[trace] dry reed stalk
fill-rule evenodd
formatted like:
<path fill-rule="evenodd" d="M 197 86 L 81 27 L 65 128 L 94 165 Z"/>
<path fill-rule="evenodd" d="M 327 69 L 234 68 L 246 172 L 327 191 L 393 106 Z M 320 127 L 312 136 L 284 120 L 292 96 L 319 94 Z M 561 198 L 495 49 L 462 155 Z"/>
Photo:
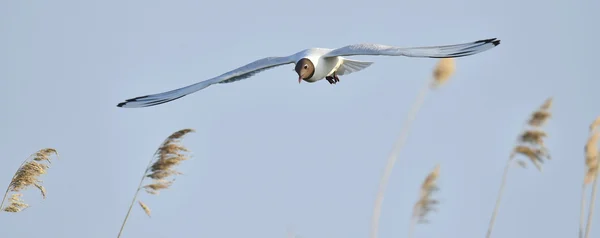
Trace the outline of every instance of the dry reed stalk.
<path fill-rule="evenodd" d="M 580 219 L 579 238 L 589 237 L 595 202 L 597 184 L 597 180 L 599 161 L 599 152 L 597 144 L 600 137 L 600 117 L 597 117 L 592 123 L 589 128 L 589 134 L 588 140 L 584 148 L 585 154 L 585 161 L 586 169 L 582 186 L 582 193 L 581 204 Z M 585 234 L 584 230 L 585 202 L 585 193 L 587 186 L 593 182 L 592 189 L 592 194 L 591 196 L 587 222 L 585 225 Z"/>
<path fill-rule="evenodd" d="M 594 207 L 595 209 L 595 204 L 597 189 L 597 178 L 598 177 L 594 178 L 592 186 L 592 194 L 590 200 L 590 205 L 588 209 L 588 216 L 586 225 L 585 238 L 589 238 L 589 236 L 591 229 L 591 225 L 593 213 Z"/>
<path fill-rule="evenodd" d="M 428 82 L 418 93 L 416 100 L 408 114 L 407 118 L 401 128 L 401 133 L 394 145 L 394 146 L 388 158 L 387 163 L 380 181 L 377 195 L 374 206 L 371 223 L 371 229 L 370 238 L 377 238 L 378 232 L 378 228 L 384 196 L 388 181 L 397 158 L 407 138 L 410 131 L 410 128 L 429 90 L 433 90 L 438 88 L 446 82 L 454 74 L 455 68 L 455 60 L 452 58 L 444 58 L 439 60 L 432 73 L 432 81 Z"/>
<path fill-rule="evenodd" d="M 551 116 L 550 110 L 552 103 L 552 98 L 548 98 L 539 109 L 533 112 L 527 123 L 528 126 L 524 130 L 519 136 L 518 140 L 509 157 L 505 166 L 499 191 L 497 197 L 495 206 L 490 220 L 486 238 L 490 237 L 494 226 L 506 182 L 508 171 L 512 162 L 515 161 L 519 165 L 524 168 L 526 167 L 526 161 L 515 159 L 517 155 L 522 155 L 529 159 L 534 166 L 541 172 L 542 170 L 543 159 L 551 159 L 543 140 L 547 135 L 541 128 Z"/>
<path fill-rule="evenodd" d="M 39 178 L 41 175 L 46 173 L 50 166 L 51 160 L 51 156 L 54 154 L 58 160 L 58 154 L 56 150 L 51 148 L 45 148 L 36 152 L 25 159 L 13 176 L 6 190 L 0 206 L 1 210 L 7 212 L 19 212 L 30 206 L 21 199 L 23 194 L 21 192 L 26 189 L 32 187 L 36 187 L 41 193 L 43 199 L 46 199 L 46 189 L 42 185 L 43 181 Z M 9 206 L 3 207 L 5 201 L 10 192 L 12 193 Z"/>
<path fill-rule="evenodd" d="M 585 199 L 586 185 L 587 184 L 583 183 L 582 188 L 581 200 L 580 209 L 580 215 L 579 234 L 578 238 L 582 238 L 584 237 L 584 233 L 585 227 L 584 228 L 585 222 L 584 224 L 585 208 Z"/>
<path fill-rule="evenodd" d="M 419 200 L 415 204 L 413 208 L 413 213 L 411 218 L 411 222 L 409 228 L 409 233 L 408 238 L 413 237 L 415 227 L 417 223 L 428 223 L 427 216 L 429 212 L 437 210 L 433 206 L 438 204 L 439 202 L 432 198 L 433 193 L 439 190 L 436 183 L 439 176 L 440 165 L 437 165 L 434 170 L 430 172 L 421 185 L 420 194 Z"/>
<path fill-rule="evenodd" d="M 183 161 L 189 159 L 188 155 L 183 154 L 189 150 L 180 144 L 182 138 L 187 134 L 195 131 L 192 129 L 183 129 L 174 133 L 167 137 L 155 152 L 152 158 L 147 166 L 138 186 L 123 222 L 117 237 L 120 237 L 140 190 L 145 189 L 146 192 L 150 194 L 158 194 L 160 190 L 168 189 L 174 180 L 167 180 L 170 176 L 182 174 L 173 168 Z M 141 201 L 138 202 L 140 206 L 149 217 L 151 212 L 150 207 Z M 152 178 L 152 183 L 144 185 L 145 178 Z"/>

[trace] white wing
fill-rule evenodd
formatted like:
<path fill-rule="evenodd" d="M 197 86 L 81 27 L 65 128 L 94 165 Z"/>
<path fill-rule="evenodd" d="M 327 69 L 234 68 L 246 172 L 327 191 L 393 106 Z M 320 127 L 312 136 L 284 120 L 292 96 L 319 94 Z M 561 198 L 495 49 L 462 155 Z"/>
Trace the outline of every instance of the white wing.
<path fill-rule="evenodd" d="M 494 38 L 467 43 L 439 46 L 415 47 L 403 48 L 378 44 L 371 44 L 367 43 L 350 45 L 333 50 L 323 56 L 324 57 L 346 56 L 357 55 L 377 55 L 398 56 L 417 57 L 440 58 L 455 58 L 479 53 L 490 49 L 500 44 L 500 40 Z"/>
<path fill-rule="evenodd" d="M 188 86 L 165 92 L 137 97 L 125 100 L 125 101 L 118 104 L 117 107 L 125 107 L 129 108 L 140 107 L 147 107 L 161 104 L 172 101 L 205 88 L 211 85 L 219 83 L 229 83 L 248 78 L 261 71 L 286 64 L 295 63 L 294 59 L 290 56 L 285 57 L 269 57 L 257 60 L 253 62 L 213 78 L 193 84 Z"/>
<path fill-rule="evenodd" d="M 353 60 L 345 58 L 342 59 L 342 63 L 340 66 L 336 71 L 336 75 L 348 75 L 348 74 L 362 70 L 368 67 L 375 62 L 373 62 Z"/>

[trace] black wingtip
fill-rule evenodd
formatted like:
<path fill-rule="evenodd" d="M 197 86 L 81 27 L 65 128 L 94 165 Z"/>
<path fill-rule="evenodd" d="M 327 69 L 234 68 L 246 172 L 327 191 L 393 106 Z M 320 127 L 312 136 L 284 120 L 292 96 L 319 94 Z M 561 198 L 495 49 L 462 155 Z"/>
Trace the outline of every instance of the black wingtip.
<path fill-rule="evenodd" d="M 148 101 L 142 102 L 140 102 L 140 99 L 144 99 L 149 97 L 151 95 L 144 95 L 146 96 L 142 96 L 125 100 L 125 101 L 118 104 L 117 103 L 117 107 L 122 107 L 128 104 L 129 103 L 134 105 L 131 107 L 147 107 L 154 106 L 169 102 L 183 97 L 187 95 L 183 95 L 172 98 L 156 99 Z"/>
<path fill-rule="evenodd" d="M 134 102 L 138 100 L 139 99 L 141 99 L 149 97 L 149 95 L 144 95 L 146 96 L 141 96 L 125 100 L 125 102 L 122 102 L 117 105 L 117 107 L 122 107 L 128 103 L 129 102 Z"/>
<path fill-rule="evenodd" d="M 490 43 L 494 44 L 495 47 L 497 45 L 500 44 L 500 40 L 499 40 L 496 38 L 490 38 L 488 39 L 480 40 L 473 42 L 476 43 Z"/>

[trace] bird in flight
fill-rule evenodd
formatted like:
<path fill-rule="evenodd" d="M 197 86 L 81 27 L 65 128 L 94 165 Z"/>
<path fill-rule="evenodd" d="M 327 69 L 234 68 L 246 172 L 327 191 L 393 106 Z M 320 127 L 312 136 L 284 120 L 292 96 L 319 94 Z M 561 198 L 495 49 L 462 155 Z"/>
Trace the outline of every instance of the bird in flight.
<path fill-rule="evenodd" d="M 448 45 L 420 47 L 400 47 L 367 43 L 348 45 L 337 49 L 317 48 L 306 49 L 291 55 L 282 57 L 268 57 L 260 59 L 210 79 L 187 86 L 165 92 L 132 98 L 118 104 L 117 107 L 134 108 L 154 106 L 175 100 L 217 83 L 229 83 L 248 78 L 262 71 L 287 64 L 296 64 L 294 69 L 298 76 L 298 82 L 305 81 L 311 83 L 325 79 L 331 84 L 335 84 L 340 81 L 338 76 L 345 75 L 365 69 L 375 62 L 349 59 L 343 56 L 365 55 L 378 56 L 400 56 L 426 58 L 454 58 L 472 55 L 491 49 L 500 44 L 500 40 L 496 38 L 491 38 L 467 43 Z"/>

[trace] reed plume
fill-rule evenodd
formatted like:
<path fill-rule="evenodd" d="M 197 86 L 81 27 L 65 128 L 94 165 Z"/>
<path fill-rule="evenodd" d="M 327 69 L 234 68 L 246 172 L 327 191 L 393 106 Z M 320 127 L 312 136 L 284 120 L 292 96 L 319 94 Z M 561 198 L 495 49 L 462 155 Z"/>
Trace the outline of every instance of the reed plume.
<path fill-rule="evenodd" d="M 440 202 L 432 198 L 433 193 L 439 190 L 439 189 L 436 183 L 439 176 L 440 165 L 437 165 L 434 170 L 430 172 L 423 182 L 421 186 L 419 200 L 414 204 L 413 211 L 409 228 L 409 238 L 413 237 L 414 230 L 417 223 L 430 223 L 427 219 L 427 215 L 432 211 L 437 210 L 433 207 Z"/>
<path fill-rule="evenodd" d="M 579 237 L 581 238 L 585 237 L 588 238 L 590 233 L 596 194 L 598 169 L 599 163 L 599 152 L 597 144 L 600 137 L 600 117 L 597 117 L 592 123 L 589 128 L 589 134 L 588 140 L 584 148 L 586 169 L 582 186 L 582 194 L 581 203 L 580 220 Z M 593 182 L 587 222 L 585 225 L 585 234 L 584 231 L 585 202 L 586 187 Z"/>
<path fill-rule="evenodd" d="M 155 152 L 152 158 L 147 166 L 138 186 L 121 227 L 117 237 L 120 237 L 140 190 L 144 189 L 148 194 L 159 194 L 160 190 L 168 189 L 174 181 L 174 179 L 170 180 L 168 179 L 174 176 L 182 174 L 173 167 L 178 165 L 183 161 L 189 159 L 188 155 L 185 153 L 189 150 L 180 144 L 182 138 L 187 134 L 195 131 L 192 129 L 183 129 L 174 133 L 167 137 Z M 149 217 L 151 213 L 150 207 L 141 201 L 138 201 L 139 205 Z M 151 182 L 145 185 L 144 184 L 146 178 L 150 178 Z"/>
<path fill-rule="evenodd" d="M 494 210 L 491 217 L 486 237 L 489 238 L 491 235 L 505 186 L 509 168 L 512 162 L 516 162 L 520 166 L 526 168 L 527 164 L 524 160 L 516 159 L 517 154 L 526 157 L 541 173 L 544 159 L 551 159 L 550 154 L 544 144 L 544 138 L 548 136 L 541 128 L 548 120 L 551 116 L 550 110 L 552 103 L 552 98 L 548 98 L 539 109 L 533 112 L 530 118 L 527 122 L 527 125 L 523 131 L 519 136 L 517 142 L 510 155 L 507 161 L 504 171 Z"/>
<path fill-rule="evenodd" d="M 22 191 L 31 187 L 36 187 L 41 193 L 43 199 L 46 199 L 46 190 L 44 186 L 42 186 L 43 181 L 39 177 L 46 173 L 50 166 L 52 154 L 58 158 L 58 154 L 56 150 L 51 148 L 46 148 L 38 151 L 26 158 L 20 166 L 12 178 L 6 190 L 0 206 L 1 210 L 8 212 L 19 212 L 29 207 L 21 198 L 23 194 Z M 3 207 L 5 201 L 10 192 L 11 194 L 10 203 L 5 207 Z"/>
<path fill-rule="evenodd" d="M 384 196 L 388 181 L 397 158 L 409 134 L 411 125 L 415 118 L 417 113 L 422 105 L 429 90 L 435 90 L 448 81 L 450 77 L 454 74 L 455 68 L 455 59 L 451 58 L 444 58 L 439 60 L 432 73 L 432 80 L 427 82 L 423 88 L 418 93 L 416 100 L 408 114 L 407 118 L 401 128 L 401 133 L 394 145 L 394 146 L 388 158 L 384 172 L 381 178 L 375 202 L 372 216 L 370 238 L 377 238 L 379 222 Z"/>
<path fill-rule="evenodd" d="M 437 65 L 436 66 L 433 71 L 433 80 L 431 81 L 430 88 L 435 89 L 439 88 L 441 86 L 450 79 L 450 77 L 454 74 L 455 68 L 455 60 L 452 58 L 444 58 L 439 60 Z"/>

